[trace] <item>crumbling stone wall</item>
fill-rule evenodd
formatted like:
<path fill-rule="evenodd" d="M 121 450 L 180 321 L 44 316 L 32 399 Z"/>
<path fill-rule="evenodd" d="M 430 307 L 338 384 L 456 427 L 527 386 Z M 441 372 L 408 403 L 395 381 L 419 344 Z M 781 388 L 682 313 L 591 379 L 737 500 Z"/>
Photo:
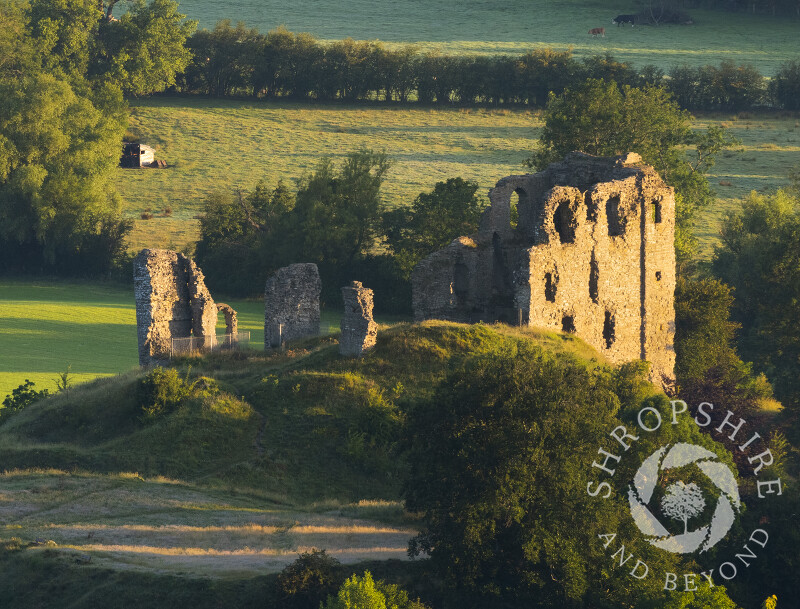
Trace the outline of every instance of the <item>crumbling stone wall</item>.
<path fill-rule="evenodd" d="M 377 325 L 373 319 L 373 291 L 362 286 L 361 282 L 353 281 L 349 286 L 341 288 L 344 304 L 344 312 L 340 323 L 341 331 L 339 342 L 339 353 L 348 356 L 360 356 L 375 345 L 377 337 Z"/>
<path fill-rule="evenodd" d="M 316 264 L 310 263 L 298 263 L 281 268 L 267 280 L 265 288 L 265 349 L 279 347 L 284 343 L 301 337 L 318 335 L 320 330 L 320 310 L 319 301 L 321 289 L 321 282 Z"/>
<path fill-rule="evenodd" d="M 412 274 L 413 303 L 416 320 L 438 318 L 464 322 L 495 321 L 536 326 L 574 333 L 599 350 L 612 363 L 641 359 L 651 362 L 651 380 L 669 387 L 674 375 L 674 305 L 675 273 L 674 234 L 674 192 L 635 153 L 610 159 L 574 153 L 536 174 L 511 176 L 501 179 L 489 193 L 491 207 L 483 214 L 477 234 L 459 239 L 420 262 Z M 515 227 L 510 224 L 512 198 L 517 200 L 518 221 Z"/>
<path fill-rule="evenodd" d="M 134 285 L 136 306 L 139 362 L 142 367 L 165 362 L 169 357 L 173 338 L 196 337 L 201 341 L 200 347 L 211 347 L 214 342 L 217 310 L 212 298 L 204 283 L 204 276 L 192 260 L 182 254 L 167 250 L 144 249 L 134 258 Z"/>
<path fill-rule="evenodd" d="M 224 303 L 216 303 L 217 311 L 223 313 L 226 326 L 226 334 L 235 336 L 238 332 L 238 317 L 236 311 L 228 305 Z"/>

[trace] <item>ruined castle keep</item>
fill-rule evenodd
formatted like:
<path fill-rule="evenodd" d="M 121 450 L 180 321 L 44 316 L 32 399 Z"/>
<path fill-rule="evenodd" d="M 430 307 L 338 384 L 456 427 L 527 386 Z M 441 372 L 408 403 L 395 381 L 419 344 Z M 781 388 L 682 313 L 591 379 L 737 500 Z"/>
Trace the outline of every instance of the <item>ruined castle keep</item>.
<path fill-rule="evenodd" d="M 185 338 L 191 336 L 198 338 L 200 348 L 206 340 L 210 348 L 214 341 L 218 310 L 204 282 L 203 274 L 194 262 L 182 254 L 167 250 L 143 249 L 134 259 L 134 279 L 139 355 L 139 362 L 142 367 L 165 362 L 170 356 L 173 338 Z"/>
<path fill-rule="evenodd" d="M 413 307 L 416 321 L 432 318 L 462 322 L 495 321 L 573 332 L 614 363 L 640 359 L 651 362 L 651 380 L 667 387 L 674 377 L 675 352 L 673 347 L 675 314 L 674 194 L 652 167 L 643 164 L 638 154 L 606 159 L 573 152 L 563 160 L 536 174 L 503 177 L 489 193 L 491 205 L 483 214 L 477 234 L 460 238 L 421 261 L 412 273 Z M 512 198 L 516 199 L 518 220 L 515 227 L 511 221 Z"/>

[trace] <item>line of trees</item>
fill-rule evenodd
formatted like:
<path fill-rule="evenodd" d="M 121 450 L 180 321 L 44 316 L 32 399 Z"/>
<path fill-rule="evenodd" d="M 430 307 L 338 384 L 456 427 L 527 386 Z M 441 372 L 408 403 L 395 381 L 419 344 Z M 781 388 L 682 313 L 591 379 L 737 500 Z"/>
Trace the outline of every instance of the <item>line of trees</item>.
<path fill-rule="evenodd" d="M 294 34 L 281 26 L 264 35 L 239 23 L 234 27 L 230 21 L 220 21 L 213 30 L 201 30 L 189 38 L 187 44 L 195 56 L 176 88 L 189 94 L 328 101 L 339 100 L 351 102 L 369 100 L 439 104 L 472 104 L 545 106 L 551 91 L 558 95 L 590 78 L 612 80 L 620 85 L 641 86 L 647 84 L 663 86 L 672 92 L 685 109 L 739 111 L 767 105 L 795 110 L 800 106 L 800 61 L 787 61 L 769 81 L 752 66 L 725 61 L 718 66 L 675 66 L 667 73 L 651 64 L 638 70 L 608 54 L 576 59 L 570 51 L 537 50 L 518 56 L 451 56 L 421 51 L 412 44 L 389 49 L 379 41 L 356 41 L 350 38 L 325 45 L 307 33 Z"/>
<path fill-rule="evenodd" d="M 195 22 L 185 22 L 174 0 L 133 0 L 127 3 L 128 12 L 117 21 L 108 19 L 116 1 L 102 2 L 95 0 L 0 0 L 0 272 L 105 275 L 126 257 L 125 238 L 133 224 L 121 216 L 120 199 L 114 188 L 112 176 L 119 160 L 122 139 L 127 123 L 127 108 L 123 95 L 142 95 L 164 90 L 175 83 L 175 76 L 186 68 L 191 58 L 184 41 L 194 30 Z"/>
<path fill-rule="evenodd" d="M 641 3 L 645 11 L 651 9 L 657 11 L 663 7 L 675 9 L 699 8 L 699 7 L 730 12 L 745 12 L 753 14 L 784 15 L 791 15 L 800 16 L 800 0 L 645 0 Z"/>

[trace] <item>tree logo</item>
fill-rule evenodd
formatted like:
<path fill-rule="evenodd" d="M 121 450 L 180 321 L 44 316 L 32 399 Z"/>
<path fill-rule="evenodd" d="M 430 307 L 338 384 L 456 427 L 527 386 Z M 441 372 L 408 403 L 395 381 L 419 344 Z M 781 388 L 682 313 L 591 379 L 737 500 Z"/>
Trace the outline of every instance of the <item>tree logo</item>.
<path fill-rule="evenodd" d="M 733 524 L 741 505 L 736 479 L 728 467 L 717 460 L 717 456 L 703 447 L 686 443 L 677 443 L 670 448 L 663 446 L 644 460 L 634 477 L 633 484 L 629 486 L 628 495 L 631 514 L 637 526 L 647 537 L 648 543 L 670 552 L 684 554 L 696 551 L 704 552 L 723 539 Z M 667 486 L 659 502 L 654 497 L 660 479 L 670 477 L 670 471 L 694 464 L 719 491 L 716 506 L 710 523 L 690 531 L 688 525 L 690 520 L 702 514 L 707 506 L 705 494 L 698 484 L 677 481 Z M 650 507 L 651 503 L 660 503 L 660 512 L 669 518 L 683 522 L 683 533 L 671 534 L 663 524 L 653 514 Z"/>

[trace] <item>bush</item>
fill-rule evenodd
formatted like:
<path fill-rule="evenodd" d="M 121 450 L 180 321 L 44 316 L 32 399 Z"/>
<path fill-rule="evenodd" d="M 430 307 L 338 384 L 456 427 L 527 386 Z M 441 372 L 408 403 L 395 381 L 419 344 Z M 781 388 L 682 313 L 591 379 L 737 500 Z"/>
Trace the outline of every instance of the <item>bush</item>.
<path fill-rule="evenodd" d="M 782 64 L 779 70 L 771 80 L 769 86 L 769 93 L 771 98 L 775 104 L 787 110 L 795 111 L 800 110 L 800 61 L 794 60 Z"/>
<path fill-rule="evenodd" d="M 278 595 L 282 600 L 281 606 L 290 609 L 317 609 L 326 597 L 336 591 L 340 579 L 337 573 L 339 561 L 327 555 L 325 550 L 312 550 L 312 552 L 300 554 L 299 558 L 289 565 L 278 575 L 277 582 Z"/>
<path fill-rule="evenodd" d="M 137 394 L 138 402 L 142 409 L 145 420 L 151 420 L 161 415 L 174 410 L 190 396 L 194 387 L 179 376 L 177 370 L 173 368 L 156 367 L 137 382 Z"/>
<path fill-rule="evenodd" d="M 374 581 L 370 571 L 365 571 L 362 577 L 354 574 L 341 585 L 336 596 L 328 596 L 327 601 L 324 605 L 320 605 L 320 609 L 428 609 L 421 601 L 411 601 L 406 591 L 394 584 L 388 584 L 381 580 Z"/>
<path fill-rule="evenodd" d="M 362 577 L 355 575 L 345 581 L 340 588 L 336 597 L 329 596 L 325 605 L 324 609 L 387 609 L 386 597 L 377 587 L 369 571 L 365 571 Z"/>
<path fill-rule="evenodd" d="M 3 409 L 0 413 L 0 424 L 4 423 L 9 417 L 19 411 L 33 403 L 48 396 L 50 391 L 46 389 L 37 392 L 33 387 L 36 384 L 26 378 L 25 382 L 13 390 L 11 395 L 7 395 L 3 402 Z"/>

